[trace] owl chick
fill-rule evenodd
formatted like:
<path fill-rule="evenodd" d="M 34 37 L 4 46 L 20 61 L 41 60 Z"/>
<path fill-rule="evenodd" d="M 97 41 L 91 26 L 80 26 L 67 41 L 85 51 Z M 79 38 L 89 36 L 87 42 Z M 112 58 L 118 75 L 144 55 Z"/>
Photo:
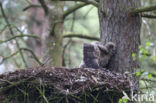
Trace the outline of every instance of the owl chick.
<path fill-rule="evenodd" d="M 94 42 L 90 44 L 84 44 L 83 53 L 83 61 L 80 66 L 82 68 L 94 68 L 96 69 L 101 68 L 105 68 L 107 64 L 108 64 L 110 59 L 115 52 L 115 44 L 111 42 L 109 42 L 104 45 L 102 43 L 98 42 Z"/>
<path fill-rule="evenodd" d="M 80 68 L 93 68 L 98 69 L 99 67 L 98 58 L 99 54 L 98 57 L 95 53 L 96 49 L 95 51 L 95 46 L 91 44 L 87 44 L 85 43 L 83 47 L 83 60 L 81 64 L 80 63 Z"/>
<path fill-rule="evenodd" d="M 113 42 L 109 42 L 104 45 L 105 46 L 98 45 L 100 51 L 100 55 L 98 59 L 99 64 L 100 68 L 106 68 L 106 67 L 109 62 L 109 61 L 111 58 L 115 53 L 116 47 L 114 43 Z"/>

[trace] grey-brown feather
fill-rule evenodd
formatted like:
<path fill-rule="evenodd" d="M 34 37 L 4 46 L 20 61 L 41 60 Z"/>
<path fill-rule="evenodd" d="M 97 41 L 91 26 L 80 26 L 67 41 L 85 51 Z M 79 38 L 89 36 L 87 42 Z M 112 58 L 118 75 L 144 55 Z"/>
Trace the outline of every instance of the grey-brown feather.
<path fill-rule="evenodd" d="M 99 64 L 101 68 L 105 68 L 109 62 L 110 59 L 115 53 L 116 46 L 115 45 L 113 42 L 109 42 L 105 44 L 100 52 L 99 60 Z"/>
<path fill-rule="evenodd" d="M 116 47 L 114 43 L 113 42 L 109 42 L 104 45 L 102 43 L 98 42 L 94 42 L 90 44 L 94 47 L 93 53 L 94 52 L 93 54 L 95 58 L 93 59 L 95 60 L 91 60 L 93 65 L 98 65 L 98 68 L 106 68 L 107 64 L 108 64 L 110 59 L 113 55 L 115 52 Z M 81 68 L 89 68 L 90 66 L 87 65 L 89 64 L 85 62 L 85 58 L 86 60 L 87 58 L 88 57 L 84 58 L 85 56 L 83 57 L 83 61 L 80 65 Z M 94 68 L 96 67 L 91 67 L 93 68 Z M 84 50 L 83 52 L 85 52 Z"/>

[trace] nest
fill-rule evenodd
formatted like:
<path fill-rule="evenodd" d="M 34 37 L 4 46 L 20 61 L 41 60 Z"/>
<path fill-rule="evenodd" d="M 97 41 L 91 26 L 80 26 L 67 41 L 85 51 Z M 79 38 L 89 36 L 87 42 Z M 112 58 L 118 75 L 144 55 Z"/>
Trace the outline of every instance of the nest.
<path fill-rule="evenodd" d="M 129 78 L 119 73 L 114 73 L 107 70 L 102 69 L 80 68 L 65 68 L 45 67 L 40 67 L 36 68 L 32 68 L 20 70 L 13 72 L 11 72 L 0 75 L 0 102 L 4 102 L 7 101 L 7 103 L 94 103 L 110 103 L 112 100 L 115 101 L 122 97 L 122 91 L 129 91 L 130 87 Z"/>

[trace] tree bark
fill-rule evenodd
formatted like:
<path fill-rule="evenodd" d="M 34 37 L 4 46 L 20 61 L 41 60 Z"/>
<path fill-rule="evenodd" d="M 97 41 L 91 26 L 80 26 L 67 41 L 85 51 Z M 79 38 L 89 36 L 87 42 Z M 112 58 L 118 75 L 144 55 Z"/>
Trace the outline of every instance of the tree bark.
<path fill-rule="evenodd" d="M 53 4 L 54 7 L 52 11 L 51 9 L 52 12 L 49 15 L 49 21 L 51 21 L 50 33 L 48 37 L 47 38 L 48 42 L 47 42 L 49 45 L 49 55 L 51 58 L 51 63 L 53 66 L 60 67 L 62 66 L 62 51 L 63 35 L 63 12 L 64 12 L 63 10 L 64 2 L 59 2 L 55 4 L 53 3 L 55 2 L 50 3 Z"/>
<path fill-rule="evenodd" d="M 121 72 L 130 71 L 130 72 L 134 71 L 134 69 L 140 67 L 138 66 L 138 62 L 137 60 L 133 60 L 132 55 L 132 53 L 138 53 L 138 48 L 140 44 L 140 37 L 141 21 L 141 17 L 138 15 L 133 14 L 132 11 L 136 8 L 140 6 L 140 0 L 100 0 L 99 15 L 100 24 L 101 38 L 101 42 L 104 43 L 111 41 L 115 43 L 116 43 L 117 48 L 116 53 L 113 59 L 111 60 L 109 66 L 108 64 L 108 69 L 115 71 Z M 105 14 L 103 13 L 104 11 L 105 13 Z"/>

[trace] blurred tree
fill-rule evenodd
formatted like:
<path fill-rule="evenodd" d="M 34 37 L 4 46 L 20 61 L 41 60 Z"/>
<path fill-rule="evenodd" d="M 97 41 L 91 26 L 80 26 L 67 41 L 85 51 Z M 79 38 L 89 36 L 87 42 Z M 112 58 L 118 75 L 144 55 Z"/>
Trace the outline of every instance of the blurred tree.
<path fill-rule="evenodd" d="M 63 24 L 62 18 L 63 14 L 63 3 L 59 2 L 55 3 L 56 2 L 49 2 L 42 0 L 32 0 L 32 4 L 36 4 L 41 5 L 42 8 L 30 8 L 29 12 L 31 14 L 29 22 L 29 26 L 28 26 L 31 33 L 35 34 L 41 37 L 41 40 L 33 40 L 30 38 L 31 39 L 27 42 L 30 47 L 37 53 L 38 57 L 43 58 L 43 63 L 48 61 L 52 61 L 48 63 L 54 66 L 62 66 L 62 42 Z M 48 58 L 50 60 L 45 60 Z M 48 12 L 49 11 L 51 12 Z"/>

